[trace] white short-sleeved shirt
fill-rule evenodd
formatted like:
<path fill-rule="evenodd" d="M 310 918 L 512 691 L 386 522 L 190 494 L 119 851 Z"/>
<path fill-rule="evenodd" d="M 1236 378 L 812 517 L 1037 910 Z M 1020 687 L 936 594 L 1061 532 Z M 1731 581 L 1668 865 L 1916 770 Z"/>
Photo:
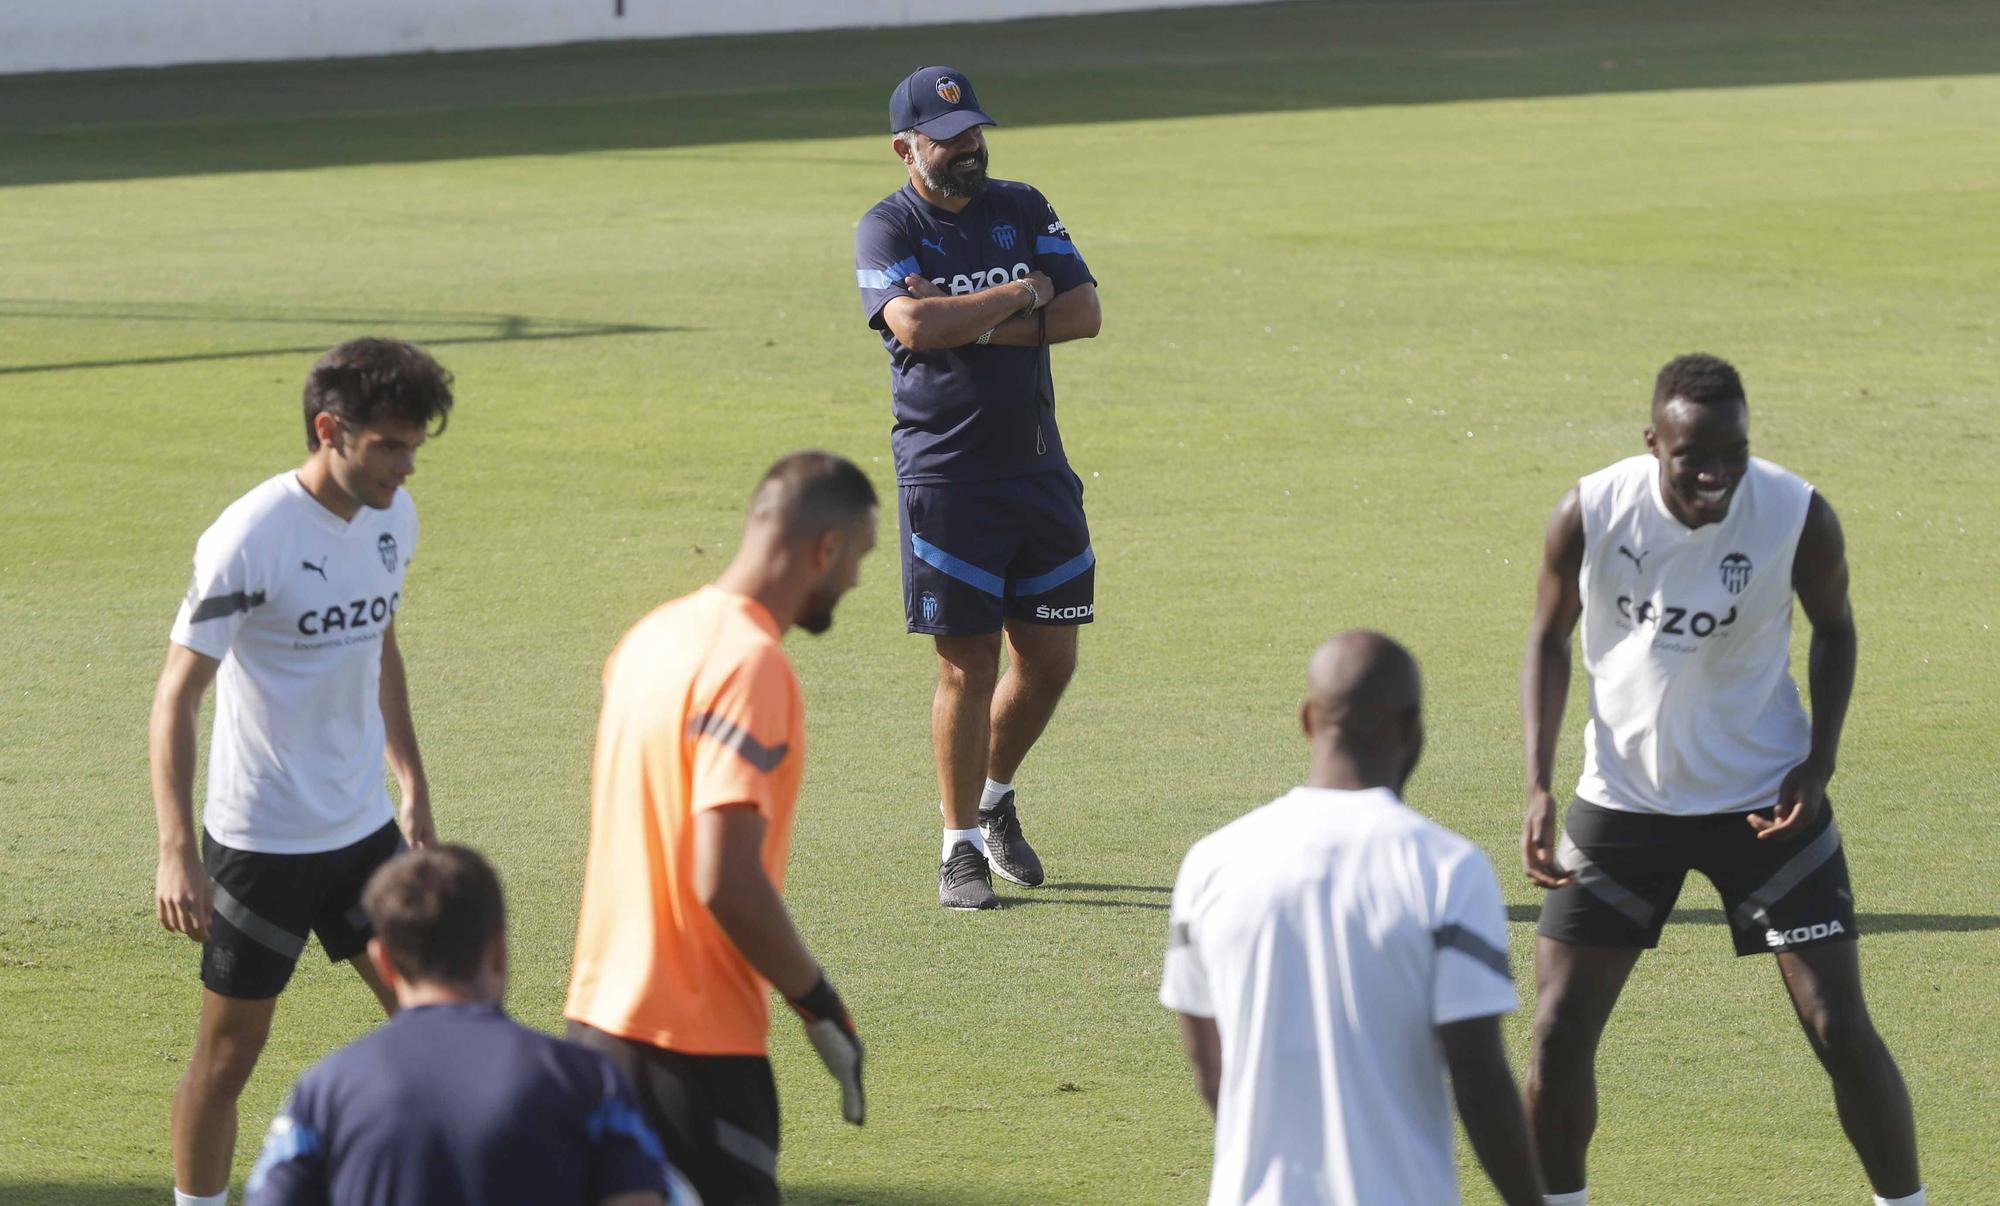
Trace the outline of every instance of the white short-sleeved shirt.
<path fill-rule="evenodd" d="M 1352 792 L 1301 787 L 1204 838 L 1189 851 L 1174 887 L 1161 1002 L 1182 1013 L 1215 1019 L 1223 1060 L 1209 1203 L 1433 1204 L 1458 1201 L 1453 1121 L 1437 1025 L 1509 1012 L 1519 1006 L 1508 968 L 1506 921 L 1498 882 L 1488 859 L 1475 844 L 1416 814 L 1387 789 Z"/>
<path fill-rule="evenodd" d="M 227 508 L 196 544 L 193 580 L 170 634 L 171 641 L 221 662 L 203 824 L 213 839 L 235 849 L 286 854 L 322 852 L 352 844 L 394 819 L 385 780 L 385 734 L 379 699 L 382 633 L 401 606 L 405 571 L 419 535 L 414 503 L 401 489 L 387 509 L 365 508 L 345 522 L 308 495 L 293 471 L 268 479 Z"/>

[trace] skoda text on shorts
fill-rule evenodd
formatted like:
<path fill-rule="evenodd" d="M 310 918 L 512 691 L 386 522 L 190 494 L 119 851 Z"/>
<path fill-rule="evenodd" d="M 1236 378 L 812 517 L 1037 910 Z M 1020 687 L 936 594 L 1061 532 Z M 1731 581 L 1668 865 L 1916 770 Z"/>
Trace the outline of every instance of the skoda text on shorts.
<path fill-rule="evenodd" d="M 920 69 L 897 85 L 889 102 L 892 148 L 906 168 L 907 184 L 869 210 L 856 228 L 855 261 L 864 314 L 889 354 L 907 628 L 933 637 L 940 664 L 931 731 L 945 830 L 939 880 L 940 904 L 957 909 L 997 908 L 990 873 L 1030 887 L 1043 881 L 1041 862 L 1023 835 L 1011 786 L 1016 772 L 1044 729 L 1075 669 L 1078 625 L 1094 620 L 1094 554 L 1082 506 L 1082 484 L 1067 462 L 1057 424 L 1049 345 L 1096 336 L 1101 321 L 1095 282 L 1062 220 L 1037 189 L 987 176 L 986 115 L 964 73 L 936 65 Z M 999 674 L 1003 640 L 1010 658 L 1007 673 Z"/>
<path fill-rule="evenodd" d="M 233 502 L 201 537 L 153 703 L 149 744 L 160 855 L 156 878 L 156 910 L 163 926 L 202 942 L 202 1003 L 193 1057 L 173 1099 L 172 1143 L 177 1195 L 202 1202 L 225 1192 L 234 1146 L 237 1101 L 268 1037 L 276 1001 L 312 933 L 334 961 L 351 961 L 387 1010 L 394 999 L 361 954 L 369 932 L 358 902 L 368 876 L 405 843 L 432 844 L 435 828 L 394 624 L 419 535 L 415 507 L 403 485 L 434 425 L 441 430 L 453 404 L 450 375 L 420 348 L 393 340 L 360 338 L 326 352 L 309 373 L 302 402 L 308 458 Z M 211 681 L 217 695 L 199 847 L 192 807 L 197 712 Z M 402 790 L 401 832 L 385 786 L 385 757 Z"/>
<path fill-rule="evenodd" d="M 1546 1182 L 1557 1195 L 1585 1191 L 1585 1155 L 1596 1117 L 1595 1050 L 1618 995 L 1642 951 L 1655 946 L 1688 870 L 1701 871 L 1719 889 L 1738 955 L 1774 951 L 1801 1024 L 1833 1083 L 1841 1121 L 1878 1196 L 1898 1199 L 1921 1189 L 1911 1103 L 1898 1068 L 1869 1020 L 1859 974 L 1854 903 L 1839 832 L 1827 799 L 1858 653 L 1842 531 L 1832 508 L 1807 482 L 1750 454 L 1747 398 L 1735 369 L 1711 355 L 1673 359 L 1656 377 L 1646 452 L 1585 477 L 1561 499 L 1549 524 L 1521 683 L 1529 791 L 1522 854 L 1529 878 L 1547 890 L 1535 952 L 1540 993 L 1526 1097 Z M 1591 691 L 1583 770 L 1559 840 L 1552 781 L 1570 676 L 1571 640 L 1580 622 Z M 1810 719 L 1788 669 L 1794 596 L 1812 625 Z"/>

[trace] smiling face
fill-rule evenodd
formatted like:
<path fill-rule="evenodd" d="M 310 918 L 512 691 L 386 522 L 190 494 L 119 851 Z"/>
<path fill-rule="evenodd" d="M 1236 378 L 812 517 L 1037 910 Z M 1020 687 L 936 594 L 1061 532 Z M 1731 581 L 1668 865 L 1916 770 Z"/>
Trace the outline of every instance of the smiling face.
<path fill-rule="evenodd" d="M 1736 489 L 1747 471 L 1749 458 L 1747 403 L 1741 399 L 1721 403 L 1695 404 L 1677 396 L 1655 405 L 1652 424 L 1646 431 L 1647 445 L 1658 461 L 1661 494 L 1670 512 L 1686 526 L 1696 528 L 1725 520 Z"/>
<path fill-rule="evenodd" d="M 987 184 L 988 151 L 981 126 L 972 126 L 952 139 L 939 141 L 914 131 L 909 139 L 897 139 L 896 147 L 915 180 L 931 193 L 944 197 L 970 199 L 982 192 Z"/>

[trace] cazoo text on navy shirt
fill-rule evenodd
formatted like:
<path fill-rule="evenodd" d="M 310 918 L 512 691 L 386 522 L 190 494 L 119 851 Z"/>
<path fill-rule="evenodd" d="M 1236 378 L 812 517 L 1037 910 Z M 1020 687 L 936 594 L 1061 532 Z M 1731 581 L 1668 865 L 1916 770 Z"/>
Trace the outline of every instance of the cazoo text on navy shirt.
<path fill-rule="evenodd" d="M 1095 281 L 1054 209 L 1035 188 L 1019 182 L 994 180 L 958 214 L 930 205 L 908 183 L 864 214 L 856 231 L 856 275 L 868 321 L 881 335 L 890 357 L 894 427 L 892 439 L 899 482 L 908 484 L 992 480 L 1068 469 L 1054 415 L 1054 391 L 1046 348 L 981 346 L 915 351 L 903 347 L 888 329 L 881 312 L 892 298 L 910 295 L 901 282 L 912 273 L 921 274 L 950 294 L 960 295 L 1021 279 L 1038 270 L 1049 276 L 1059 293 Z"/>

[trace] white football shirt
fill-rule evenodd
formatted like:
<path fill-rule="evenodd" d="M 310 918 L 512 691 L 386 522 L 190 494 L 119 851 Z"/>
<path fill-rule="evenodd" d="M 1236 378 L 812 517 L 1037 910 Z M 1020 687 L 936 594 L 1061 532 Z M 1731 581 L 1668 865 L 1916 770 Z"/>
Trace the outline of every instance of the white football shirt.
<path fill-rule="evenodd" d="M 221 662 L 202 825 L 215 840 L 236 849 L 285 854 L 321 852 L 350 845 L 394 819 L 385 779 L 385 734 L 379 699 L 381 634 L 401 605 L 405 570 L 417 542 L 418 526 L 414 503 L 402 489 L 387 510 L 364 508 L 345 522 L 309 496 L 292 471 L 268 479 L 227 508 L 197 542 L 193 580 L 170 635 L 172 641 Z"/>
<path fill-rule="evenodd" d="M 1809 483 L 1773 464 L 1753 457 L 1722 522 L 1691 529 L 1672 516 L 1660 491 L 1658 461 L 1640 454 L 1581 479 L 1578 489 L 1586 542 L 1580 577 L 1583 657 L 1590 679 L 1590 714 L 1578 797 L 1612 809 L 1685 815 L 1747 811 L 1772 804 L 1783 779 L 1810 751 L 1810 724 L 1789 670 L 1794 558 L 1813 491 Z"/>
<path fill-rule="evenodd" d="M 1176 1012 L 1214 1018 L 1221 1039 L 1222 1068 L 1209 1203 L 1234 1203 L 1432 1204 L 1458 1201 L 1452 1110 L 1437 1025 L 1509 1012 L 1519 1005 L 1508 968 L 1506 919 L 1495 871 L 1478 846 L 1410 810 L 1386 788 L 1353 793 L 1301 787 L 1204 838 L 1187 854 L 1174 888 L 1161 1002 Z"/>

